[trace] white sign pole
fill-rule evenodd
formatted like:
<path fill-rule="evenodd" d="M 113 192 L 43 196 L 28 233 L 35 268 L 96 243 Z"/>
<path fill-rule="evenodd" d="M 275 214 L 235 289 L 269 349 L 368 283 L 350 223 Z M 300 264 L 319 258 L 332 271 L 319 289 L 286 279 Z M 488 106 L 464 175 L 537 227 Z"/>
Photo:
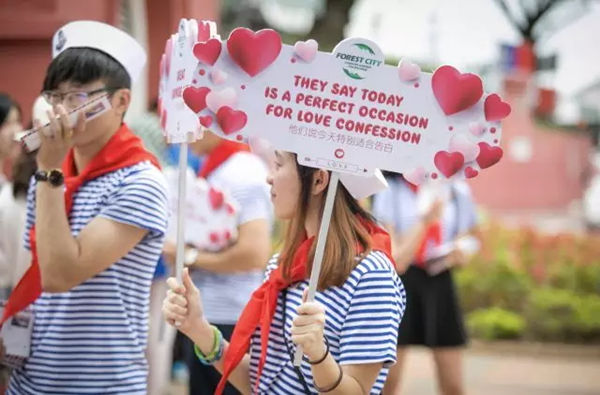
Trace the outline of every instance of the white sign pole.
<path fill-rule="evenodd" d="M 307 299 L 307 302 L 312 302 L 314 299 L 321 270 L 322 261 L 331 217 L 339 180 L 340 174 L 339 172 L 331 172 L 331 176 L 329 184 L 322 218 L 320 226 L 312 269 L 310 277 Z M 300 366 L 302 359 L 303 352 L 301 347 L 297 347 L 294 359 L 294 366 Z"/>
<path fill-rule="evenodd" d="M 186 182 L 188 150 L 188 142 L 184 142 L 180 144 L 179 161 L 178 188 L 178 193 L 177 222 L 177 234 L 175 275 L 178 283 L 182 283 L 182 275 L 184 264 L 184 245 L 185 238 L 184 234 L 185 224 L 185 210 Z"/>
<path fill-rule="evenodd" d="M 187 165 L 188 151 L 188 142 L 184 142 L 180 144 L 178 176 L 178 194 L 177 219 L 177 231 L 176 252 L 175 275 L 178 283 L 182 285 L 182 276 L 184 265 L 184 253 L 185 241 L 184 237 L 185 221 L 185 206 Z M 165 321 L 163 319 L 159 330 L 159 341 L 161 344 L 164 340 L 165 332 Z"/>

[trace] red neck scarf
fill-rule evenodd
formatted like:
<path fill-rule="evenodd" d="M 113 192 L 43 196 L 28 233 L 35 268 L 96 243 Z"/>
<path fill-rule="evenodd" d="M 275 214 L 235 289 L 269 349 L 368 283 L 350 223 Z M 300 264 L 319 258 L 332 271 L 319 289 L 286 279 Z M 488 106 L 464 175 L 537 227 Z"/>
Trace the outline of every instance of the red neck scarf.
<path fill-rule="evenodd" d="M 86 182 L 119 169 L 131 166 L 144 161 L 150 161 L 155 167 L 160 168 L 157 159 L 145 149 L 140 138 L 134 135 L 124 122 L 122 125 L 95 157 L 91 160 L 81 173 L 77 175 L 73 149 L 69 151 L 63 163 L 62 169 L 65 177 L 65 209 L 68 216 L 72 208 L 74 194 Z M 31 265 L 12 292 L 5 308 L 4 313 L 0 322 L 0 326 L 9 318 L 31 304 L 40 296 L 42 291 L 40 271 L 36 248 L 35 225 L 30 231 L 30 246 L 32 254 L 32 260 Z"/>
<path fill-rule="evenodd" d="M 213 149 L 207 157 L 198 175 L 200 177 L 205 179 L 215 170 L 231 156 L 238 152 L 249 152 L 250 150 L 247 145 L 227 140 L 223 140 L 220 144 Z"/>
<path fill-rule="evenodd" d="M 257 376 L 260 377 L 266 358 L 268 336 L 275 311 L 279 292 L 293 283 L 304 280 L 308 277 L 307 268 L 307 259 L 315 238 L 313 237 L 303 241 L 294 255 L 290 272 L 292 278 L 288 281 L 284 280 L 281 265 L 271 272 L 269 279 L 262 284 L 252 295 L 250 300 L 244 309 L 234 329 L 229 346 L 226 351 L 224 363 L 223 376 L 214 394 L 221 395 L 229 376 L 245 355 L 249 347 L 251 337 L 257 327 L 260 327 L 261 349 Z M 372 250 L 377 250 L 385 253 L 392 262 L 391 251 L 391 239 L 387 232 L 369 221 L 361 220 L 362 225 L 366 228 L 372 239 Z M 357 243 L 357 253 L 365 252 Z"/>
<path fill-rule="evenodd" d="M 441 245 L 441 225 L 439 220 L 427 227 L 423 236 L 420 241 L 417 249 L 415 255 L 415 262 L 417 266 L 424 267 L 428 252 L 427 248 L 431 240 L 436 246 Z M 419 187 L 405 180 L 405 181 L 408 186 L 415 194 L 418 193 Z"/>

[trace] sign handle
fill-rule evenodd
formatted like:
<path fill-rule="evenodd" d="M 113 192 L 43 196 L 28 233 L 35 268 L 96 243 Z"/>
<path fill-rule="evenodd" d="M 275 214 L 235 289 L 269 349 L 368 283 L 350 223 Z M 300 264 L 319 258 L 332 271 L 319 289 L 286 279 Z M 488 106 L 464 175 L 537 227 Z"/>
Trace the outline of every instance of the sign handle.
<path fill-rule="evenodd" d="M 310 277 L 307 299 L 307 302 L 312 302 L 314 299 L 320 274 L 326 241 L 333 209 L 337 188 L 339 181 L 340 173 L 332 170 L 330 180 L 327 192 L 323 215 L 320 226 L 312 269 Z M 294 357 L 294 366 L 300 366 L 302 360 L 303 352 L 301 347 L 297 347 Z"/>
<path fill-rule="evenodd" d="M 178 189 L 177 218 L 177 233 L 176 256 L 175 273 L 178 283 L 182 283 L 182 274 L 184 266 L 184 247 L 185 215 L 186 189 L 187 169 L 188 147 L 188 143 L 187 141 L 180 144 L 179 160 Z"/>
<path fill-rule="evenodd" d="M 177 232 L 175 274 L 178 283 L 182 284 L 182 275 L 184 264 L 184 256 L 185 204 L 187 172 L 188 143 L 187 141 L 180 144 L 178 175 L 178 193 L 177 216 Z M 159 342 L 164 341 L 165 329 L 165 321 L 161 319 L 161 325 L 159 329 Z"/>

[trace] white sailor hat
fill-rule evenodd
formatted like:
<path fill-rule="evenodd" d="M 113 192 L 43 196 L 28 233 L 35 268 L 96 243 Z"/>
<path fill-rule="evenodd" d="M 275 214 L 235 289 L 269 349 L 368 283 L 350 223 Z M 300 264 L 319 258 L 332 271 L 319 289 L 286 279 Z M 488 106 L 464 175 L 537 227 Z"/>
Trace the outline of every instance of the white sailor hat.
<path fill-rule="evenodd" d="M 52 45 L 52 53 L 54 59 L 67 48 L 90 48 L 99 50 L 111 56 L 123 66 L 128 73 L 133 83 L 139 77 L 147 59 L 146 53 L 142 46 L 132 37 L 123 31 L 113 26 L 103 23 L 95 21 L 75 21 L 62 26 L 54 35 Z"/>

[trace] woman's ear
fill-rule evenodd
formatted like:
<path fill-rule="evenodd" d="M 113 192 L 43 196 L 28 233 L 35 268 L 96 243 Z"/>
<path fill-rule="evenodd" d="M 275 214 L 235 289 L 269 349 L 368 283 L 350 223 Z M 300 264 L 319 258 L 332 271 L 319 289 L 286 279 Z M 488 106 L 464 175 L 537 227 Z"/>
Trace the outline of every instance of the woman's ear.
<path fill-rule="evenodd" d="M 330 176 L 328 171 L 321 169 L 317 169 L 313 174 L 311 193 L 313 195 L 318 195 L 325 191 L 329 183 Z"/>
<path fill-rule="evenodd" d="M 128 89 L 120 89 L 115 92 L 112 98 L 111 104 L 113 108 L 119 116 L 123 117 L 129 106 L 131 101 L 131 91 Z"/>

